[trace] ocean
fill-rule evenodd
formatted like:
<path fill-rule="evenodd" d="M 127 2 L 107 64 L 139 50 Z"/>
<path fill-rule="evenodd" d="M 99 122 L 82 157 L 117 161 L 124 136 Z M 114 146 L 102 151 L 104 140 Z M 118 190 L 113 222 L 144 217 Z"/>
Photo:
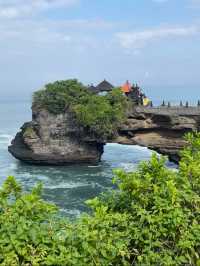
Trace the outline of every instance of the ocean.
<path fill-rule="evenodd" d="M 61 213 L 71 218 L 75 217 L 88 210 L 85 204 L 85 201 L 98 195 L 102 192 L 104 192 L 113 188 L 112 180 L 113 176 L 113 169 L 120 168 L 130 171 L 134 170 L 141 160 L 148 160 L 151 156 L 152 152 L 146 148 L 135 146 L 131 146 L 115 144 L 107 144 L 105 147 L 105 151 L 102 160 L 102 162 L 97 165 L 63 166 L 58 167 L 44 166 L 34 166 L 25 164 L 17 160 L 10 155 L 7 150 L 9 144 L 23 123 L 31 120 L 31 102 L 17 102 L 0 102 L 0 184 L 1 186 L 7 176 L 12 175 L 20 182 L 26 191 L 30 190 L 34 185 L 41 181 L 44 187 L 43 196 L 44 199 L 54 203 L 59 207 Z M 173 163 L 168 162 L 168 167 L 176 167 Z"/>

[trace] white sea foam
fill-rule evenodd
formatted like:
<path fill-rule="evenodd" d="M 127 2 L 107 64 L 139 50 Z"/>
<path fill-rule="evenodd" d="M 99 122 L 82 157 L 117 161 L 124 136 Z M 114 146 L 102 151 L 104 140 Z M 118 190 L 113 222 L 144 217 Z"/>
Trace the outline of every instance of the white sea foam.
<path fill-rule="evenodd" d="M 130 171 L 134 171 L 136 169 L 137 165 L 138 164 L 128 163 L 120 163 L 119 168 L 121 168 L 128 172 Z"/>
<path fill-rule="evenodd" d="M 12 137 L 12 135 L 6 134 L 0 134 L 0 138 L 4 138 L 8 139 Z"/>
<path fill-rule="evenodd" d="M 13 137 L 12 135 L 6 134 L 0 134 L 0 144 L 10 145 L 8 144 L 10 144 Z"/>
<path fill-rule="evenodd" d="M 63 183 L 64 182 L 54 185 L 46 185 L 45 188 L 50 189 L 69 189 L 83 187 L 90 185 L 87 183 L 76 182 L 75 184 L 75 182 Z"/>
<path fill-rule="evenodd" d="M 82 214 L 81 213 L 78 209 L 70 209 L 72 210 L 68 209 L 61 208 L 60 211 L 70 216 L 73 216 L 78 217 Z"/>
<path fill-rule="evenodd" d="M 15 163 L 11 163 L 8 168 L 9 171 L 13 171 L 17 169 L 17 164 Z"/>

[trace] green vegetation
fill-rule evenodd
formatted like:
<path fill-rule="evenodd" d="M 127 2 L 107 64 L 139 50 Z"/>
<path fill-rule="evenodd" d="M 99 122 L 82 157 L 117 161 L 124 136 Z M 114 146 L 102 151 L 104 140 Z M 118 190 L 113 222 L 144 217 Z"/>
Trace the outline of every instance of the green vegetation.
<path fill-rule="evenodd" d="M 115 172 L 114 182 L 118 185 L 118 189 L 87 202 L 92 207 L 92 214 L 83 216 L 75 222 L 70 222 L 56 217 L 56 208 L 41 199 L 41 185 L 37 186 L 31 193 L 24 194 L 18 184 L 13 177 L 9 177 L 4 184 L 0 192 L 0 265 L 17 265 L 26 266 L 35 265 L 81 266 L 96 265 L 100 266 L 119 265 L 156 265 L 164 265 L 168 266 L 187 265 L 196 266 L 200 265 L 200 133 L 192 133 L 187 136 L 189 144 L 181 154 L 180 168 L 176 171 L 168 169 L 165 165 L 165 158 L 154 155 L 149 162 L 142 162 L 136 172 L 129 173 L 119 170 Z"/>
<path fill-rule="evenodd" d="M 67 108 L 74 113 L 79 123 L 90 131 L 103 138 L 107 138 L 112 137 L 115 133 L 118 127 L 125 118 L 126 116 L 126 110 L 128 105 L 127 98 L 123 96 L 122 92 L 117 88 L 105 96 L 99 96 L 89 91 L 80 83 L 76 80 L 68 80 L 64 81 L 58 81 L 54 83 L 47 84 L 44 89 L 36 92 L 33 97 L 33 103 L 38 106 L 47 109 L 50 113 L 57 114 L 63 113 Z"/>

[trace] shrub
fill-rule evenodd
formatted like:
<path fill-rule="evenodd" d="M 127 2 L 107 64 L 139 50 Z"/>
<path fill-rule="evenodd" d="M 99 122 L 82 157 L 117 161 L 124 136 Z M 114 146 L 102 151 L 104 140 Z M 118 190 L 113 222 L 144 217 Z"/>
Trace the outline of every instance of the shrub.
<path fill-rule="evenodd" d="M 104 138 L 110 138 L 114 136 L 117 129 L 121 123 L 126 117 L 126 110 L 128 105 L 126 96 L 124 97 L 120 89 L 115 89 L 106 96 L 101 96 L 93 94 L 89 90 L 76 80 L 69 80 L 65 81 L 58 81 L 54 83 L 47 84 L 44 89 L 34 93 L 33 100 L 33 104 L 46 109 L 51 113 L 56 114 L 64 113 L 66 109 L 70 109 L 75 115 L 79 123 L 90 131 L 94 133 L 99 137 Z"/>
<path fill-rule="evenodd" d="M 71 79 L 73 80 L 59 81 L 55 81 L 57 82 L 47 84 L 44 89 L 38 91 L 34 93 L 33 98 L 33 104 L 34 104 L 40 107 L 45 108 L 50 112 L 54 114 L 56 114 L 63 113 L 65 110 L 69 105 L 73 105 L 77 103 L 82 99 L 84 101 L 85 96 L 89 96 L 92 95 L 86 88 L 86 87 L 75 79 Z"/>
<path fill-rule="evenodd" d="M 41 185 L 37 186 L 31 193 L 23 194 L 21 188 L 13 177 L 8 177 L 0 192 L 0 265 L 8 266 L 9 265 L 34 266 L 53 265 L 65 266 L 72 265 L 76 266 L 97 265 L 128 265 L 127 259 L 128 253 L 128 236 L 126 230 L 128 222 L 128 218 L 126 214 L 108 213 L 107 208 L 102 206 L 97 208 L 93 216 L 84 215 L 80 220 L 75 223 L 70 223 L 55 216 L 57 208 L 41 199 Z"/>
<path fill-rule="evenodd" d="M 119 191 L 96 201 L 94 206 L 100 206 L 104 203 L 108 208 L 108 212 L 119 212 L 122 214 L 129 214 L 129 226 L 131 240 L 129 248 L 131 255 L 131 262 L 135 265 L 200 265 L 200 133 L 189 133 L 186 138 L 189 144 L 181 153 L 180 169 L 176 171 L 169 169 L 165 166 L 165 158 L 160 158 L 154 154 L 149 162 L 145 162 L 141 163 L 136 172 L 128 173 L 120 170 L 116 171 L 116 175 L 114 180 L 118 185 Z"/>
<path fill-rule="evenodd" d="M 45 202 L 41 198 L 41 185 L 37 186 L 31 193 L 25 194 L 12 176 L 8 178 L 0 192 L 0 265 L 57 265 L 61 266 L 70 265 L 78 266 L 93 265 L 105 266 L 112 265 L 186 265 L 200 265 L 200 174 L 200 133 L 192 133 L 187 136 L 188 145 L 181 154 L 180 168 L 176 171 L 168 169 L 165 165 L 165 159 L 154 154 L 150 161 L 141 163 L 136 172 L 129 173 L 119 170 L 115 171 L 115 178 L 113 182 L 117 183 L 119 189 L 113 191 L 109 194 L 103 195 L 87 202 L 93 210 L 91 215 L 84 215 L 75 222 L 69 222 L 56 216 L 56 207 Z"/>
<path fill-rule="evenodd" d="M 96 133 L 102 138 L 108 138 L 114 136 L 118 127 L 122 121 L 126 118 L 126 110 L 128 105 L 127 100 L 123 95 L 119 89 L 114 89 L 113 91 L 104 96 L 93 95 L 88 97 L 88 101 L 82 102 L 73 106 L 72 109 L 73 109 L 79 122 L 86 127 L 88 127 L 91 131 Z"/>

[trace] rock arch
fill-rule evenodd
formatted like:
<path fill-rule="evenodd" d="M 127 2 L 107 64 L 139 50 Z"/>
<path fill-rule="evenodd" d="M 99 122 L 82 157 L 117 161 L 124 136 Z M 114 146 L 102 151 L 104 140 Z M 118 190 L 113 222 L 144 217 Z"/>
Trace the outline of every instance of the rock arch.
<path fill-rule="evenodd" d="M 83 127 L 79 126 L 72 114 L 68 112 L 58 115 L 53 115 L 44 110 L 38 110 L 33 108 L 33 118 L 31 122 L 25 123 L 8 148 L 10 153 L 16 158 L 22 161 L 33 164 L 58 165 L 77 163 L 92 163 L 100 161 L 104 149 L 105 141 L 94 137 L 86 133 Z M 171 160 L 178 162 L 179 158 L 179 151 L 184 147 L 186 143 L 183 139 L 184 134 L 187 132 L 200 129 L 200 108 L 194 107 L 159 107 L 155 108 L 149 107 L 140 107 L 138 106 L 129 112 L 126 122 L 119 128 L 117 136 L 110 141 L 114 143 L 145 146 L 162 154 L 168 155 Z"/>

